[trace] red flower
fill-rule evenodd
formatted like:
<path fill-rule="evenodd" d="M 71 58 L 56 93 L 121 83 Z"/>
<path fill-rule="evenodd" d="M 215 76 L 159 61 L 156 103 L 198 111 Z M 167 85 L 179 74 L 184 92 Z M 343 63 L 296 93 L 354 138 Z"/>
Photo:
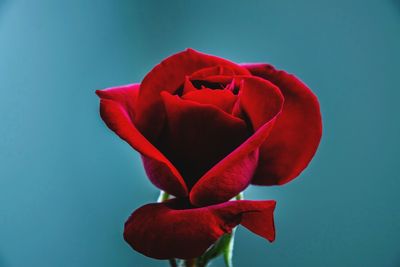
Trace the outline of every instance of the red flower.
<path fill-rule="evenodd" d="M 146 205 L 133 213 L 125 227 L 125 238 L 135 249 L 148 256 L 159 258 L 177 257 L 182 258 L 198 256 L 221 235 L 240 223 L 254 232 L 273 241 L 274 234 L 272 215 L 275 202 L 227 201 L 241 192 L 251 183 L 261 185 L 276 185 L 286 183 L 299 175 L 313 157 L 320 140 L 322 129 L 318 100 L 308 88 L 294 76 L 265 64 L 255 64 L 239 65 L 217 57 L 203 54 L 189 49 L 166 59 L 149 72 L 141 83 L 113 88 L 97 92 L 101 99 L 101 116 L 109 127 L 141 154 L 147 175 L 154 185 L 179 199 L 166 203 Z"/>

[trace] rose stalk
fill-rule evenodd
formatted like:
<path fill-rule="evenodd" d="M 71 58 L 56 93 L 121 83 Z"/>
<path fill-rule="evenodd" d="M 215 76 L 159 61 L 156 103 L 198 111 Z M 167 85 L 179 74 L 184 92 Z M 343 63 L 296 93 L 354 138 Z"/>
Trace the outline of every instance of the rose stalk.
<path fill-rule="evenodd" d="M 164 60 L 147 74 L 141 83 L 99 90 L 101 116 L 108 127 L 140 153 L 148 177 L 153 184 L 165 193 L 160 202 L 145 205 L 134 211 L 125 224 L 124 237 L 131 247 L 144 255 L 157 259 L 169 259 L 172 265 L 175 258 L 186 260 L 186 264 L 207 265 L 206 255 L 223 242 L 222 251 L 229 251 L 235 227 L 241 225 L 256 234 L 272 242 L 275 237 L 273 217 L 275 201 L 230 200 L 246 189 L 250 184 L 261 185 L 282 185 L 297 177 L 308 164 L 316 152 L 322 133 L 321 117 L 317 98 L 306 85 L 293 75 L 277 70 L 269 64 L 236 64 L 227 60 L 188 49 Z M 230 236 L 229 242 L 222 240 Z M 229 256 L 229 252 L 219 253 Z"/>

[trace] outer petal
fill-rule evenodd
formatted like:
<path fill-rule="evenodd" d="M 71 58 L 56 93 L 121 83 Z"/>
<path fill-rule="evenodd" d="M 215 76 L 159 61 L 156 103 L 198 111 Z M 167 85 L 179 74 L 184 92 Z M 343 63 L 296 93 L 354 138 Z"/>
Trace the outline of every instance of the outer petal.
<path fill-rule="evenodd" d="M 138 104 L 137 115 L 135 118 L 135 122 L 141 132 L 151 140 L 154 140 L 162 128 L 165 116 L 163 112 L 163 107 L 160 92 L 165 91 L 173 93 L 183 84 L 185 77 L 196 71 L 201 69 L 218 65 L 233 72 L 238 75 L 250 75 L 248 70 L 234 63 L 221 58 L 201 53 L 192 49 L 188 49 L 164 60 L 150 71 L 142 81 L 141 88 L 138 98 Z"/>
<path fill-rule="evenodd" d="M 178 169 L 184 178 L 189 188 L 194 185 L 200 177 L 247 139 L 250 134 L 244 121 L 225 112 L 215 106 L 207 104 L 201 104 L 188 100 L 184 100 L 165 92 L 162 93 L 167 116 L 167 125 L 165 129 L 165 133 L 160 138 L 158 146 Z"/>
<path fill-rule="evenodd" d="M 264 142 L 271 131 L 273 125 L 283 106 L 283 97 L 278 88 L 269 82 L 256 77 L 243 77 L 241 89 L 239 96 L 239 108 L 251 119 L 255 133 L 243 143 L 206 173 L 195 185 L 190 192 L 190 199 L 193 204 L 199 206 L 206 206 L 212 204 L 220 203 L 228 200 L 241 192 L 249 185 L 252 178 L 258 162 L 258 149 Z"/>
<path fill-rule="evenodd" d="M 143 206 L 135 211 L 125 224 L 124 237 L 127 242 L 137 251 L 149 257 L 160 259 L 176 258 L 187 259 L 197 257 L 201 255 L 220 237 L 226 233 L 230 233 L 234 226 L 241 224 L 253 232 L 267 239 L 272 242 L 275 237 L 275 232 L 273 218 L 273 213 L 275 206 L 275 201 L 232 201 L 217 205 L 201 208 L 187 209 L 187 200 L 179 199 L 174 199 L 167 202 L 150 204 Z"/>
<path fill-rule="evenodd" d="M 285 98 L 285 102 L 282 113 L 277 120 L 270 136 L 263 145 L 260 150 L 260 161 L 252 183 L 262 185 L 269 185 L 284 184 L 297 177 L 308 164 L 314 155 L 321 139 L 322 131 L 322 123 L 319 105 L 317 98 L 306 85 L 293 75 L 283 71 L 276 70 L 273 66 L 266 64 L 249 64 L 244 66 L 249 69 L 252 73 L 269 81 L 278 86 L 282 92 Z"/>
<path fill-rule="evenodd" d="M 136 128 L 132 121 L 135 115 L 134 108 L 139 88 L 139 83 L 130 85 L 95 91 L 101 99 L 100 104 L 100 113 L 102 118 L 109 128 L 114 131 L 117 135 L 128 143 L 136 150 L 141 153 L 144 160 L 146 170 L 151 181 L 159 188 L 175 196 L 187 196 L 187 188 L 181 176 L 174 166 L 166 159 L 164 155 L 147 140 Z"/>

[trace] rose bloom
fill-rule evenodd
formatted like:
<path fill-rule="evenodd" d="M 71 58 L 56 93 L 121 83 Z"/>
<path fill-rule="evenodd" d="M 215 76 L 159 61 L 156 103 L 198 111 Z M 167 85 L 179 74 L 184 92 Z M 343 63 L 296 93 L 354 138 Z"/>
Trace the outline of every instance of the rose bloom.
<path fill-rule="evenodd" d="M 140 84 L 134 84 L 96 91 L 101 100 L 100 109 L 101 116 L 109 128 L 141 154 L 146 173 L 152 183 L 175 198 L 165 202 L 145 205 L 134 212 L 125 224 L 124 238 L 134 249 L 147 256 L 159 259 L 176 258 L 188 259 L 200 256 L 221 236 L 240 224 L 272 242 L 275 236 L 273 219 L 274 201 L 229 201 L 251 184 L 262 185 L 282 185 L 297 177 L 308 164 L 316 152 L 322 133 L 321 116 L 317 98 L 304 83 L 294 76 L 284 71 L 277 70 L 269 64 L 236 64 L 221 58 L 200 53 L 190 48 L 164 60 L 150 71 Z"/>

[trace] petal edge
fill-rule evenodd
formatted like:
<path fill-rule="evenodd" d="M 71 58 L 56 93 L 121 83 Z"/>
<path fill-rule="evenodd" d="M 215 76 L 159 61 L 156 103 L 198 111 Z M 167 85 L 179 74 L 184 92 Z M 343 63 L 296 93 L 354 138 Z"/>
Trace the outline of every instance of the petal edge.
<path fill-rule="evenodd" d="M 124 234 L 124 238 L 132 248 L 149 257 L 160 259 L 176 258 L 187 259 L 197 257 L 201 255 L 220 237 L 224 234 L 231 232 L 233 227 L 240 224 L 247 228 L 251 231 L 267 239 L 272 242 L 275 237 L 275 229 L 273 221 L 273 213 L 275 206 L 275 201 L 232 201 L 208 207 L 189 209 L 185 209 L 188 201 L 184 199 L 173 199 L 166 202 L 148 204 L 134 211 L 125 224 Z"/>
<path fill-rule="evenodd" d="M 151 159 L 152 167 L 162 170 L 164 174 L 168 174 L 168 176 L 164 175 L 160 176 L 149 176 L 150 180 L 159 188 L 175 196 L 186 196 L 188 193 L 186 185 L 179 173 L 176 169 L 163 154 L 148 141 L 138 130 L 132 122 L 132 117 L 134 113 L 134 109 L 135 97 L 138 95 L 139 85 L 137 84 L 114 88 L 96 92 L 100 98 L 100 114 L 103 120 L 109 128 L 113 131 L 122 139 L 126 141 L 129 145 L 140 153 L 144 159 Z"/>
<path fill-rule="evenodd" d="M 307 166 L 316 152 L 322 135 L 322 121 L 318 99 L 307 86 L 295 76 L 284 71 L 276 70 L 272 65 L 266 64 L 243 64 L 252 74 L 258 76 L 267 80 L 279 87 L 285 98 L 285 103 L 281 114 L 278 118 L 270 136 L 262 146 L 260 150 L 260 162 L 252 182 L 253 184 L 262 185 L 281 185 L 286 183 L 297 177 Z"/>

